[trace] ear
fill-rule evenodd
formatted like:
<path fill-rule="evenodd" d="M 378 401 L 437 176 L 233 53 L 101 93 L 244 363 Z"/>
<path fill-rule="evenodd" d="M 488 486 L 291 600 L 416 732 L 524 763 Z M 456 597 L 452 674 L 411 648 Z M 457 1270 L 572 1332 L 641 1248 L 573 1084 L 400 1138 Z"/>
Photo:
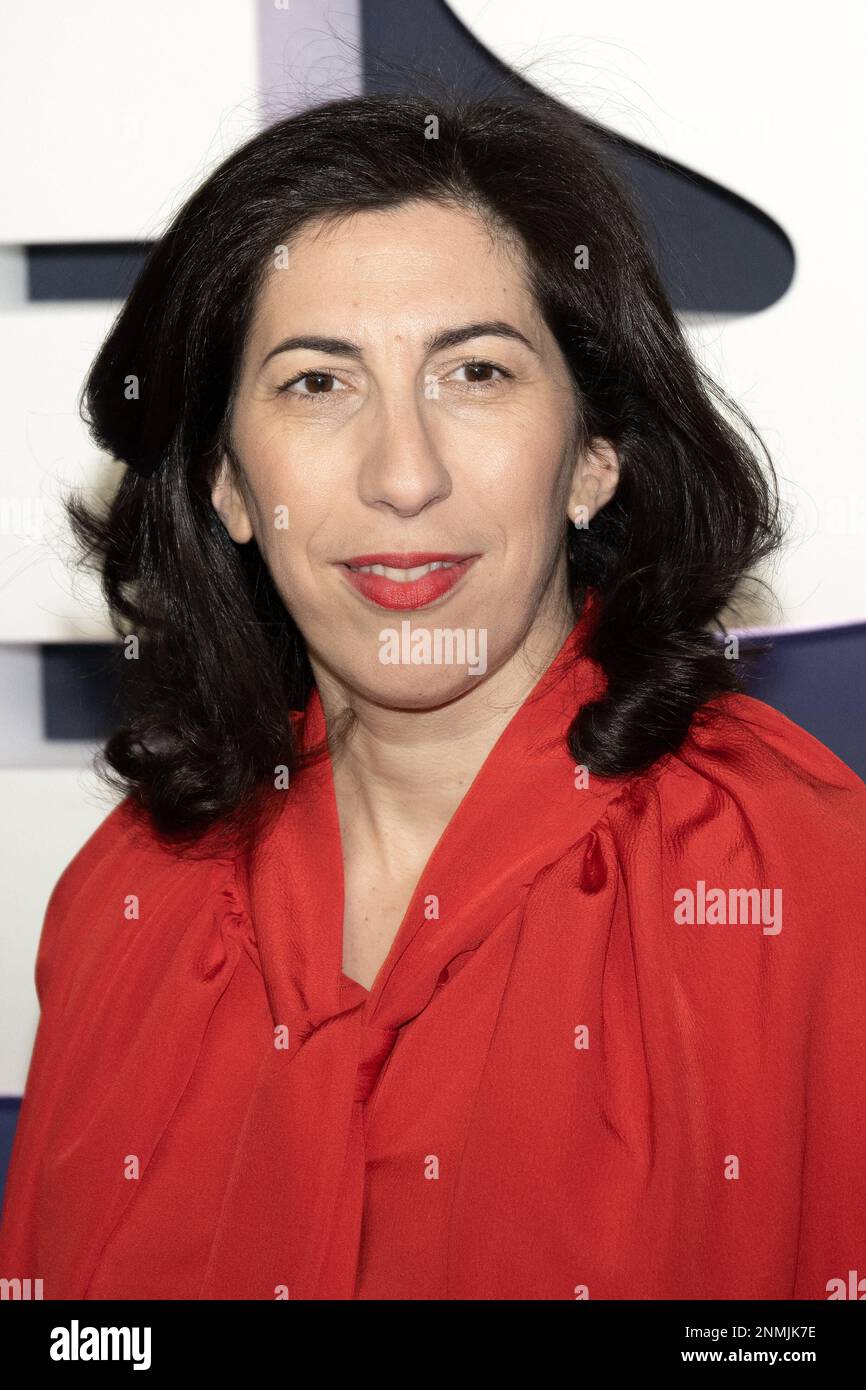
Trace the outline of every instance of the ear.
<path fill-rule="evenodd" d="M 223 453 L 211 491 L 211 501 L 231 538 L 238 543 L 245 543 L 252 539 L 254 533 L 245 501 L 238 481 L 227 456 Z"/>
<path fill-rule="evenodd" d="M 575 465 L 568 502 L 569 519 L 575 520 L 575 512 L 581 519 L 576 522 L 584 525 L 612 499 L 618 485 L 620 472 L 618 455 L 608 440 L 594 437 Z"/>

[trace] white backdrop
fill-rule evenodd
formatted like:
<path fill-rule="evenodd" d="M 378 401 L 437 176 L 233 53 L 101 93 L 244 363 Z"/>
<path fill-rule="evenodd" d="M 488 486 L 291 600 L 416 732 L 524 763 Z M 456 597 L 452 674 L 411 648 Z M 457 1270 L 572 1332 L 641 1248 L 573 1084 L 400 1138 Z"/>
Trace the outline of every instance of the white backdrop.
<path fill-rule="evenodd" d="M 696 5 L 689 0 L 551 0 L 537 7 L 518 0 L 450 0 L 450 7 L 485 47 L 543 89 L 619 134 L 676 161 L 748 200 L 780 224 L 796 248 L 796 274 L 788 293 L 773 306 L 755 315 L 689 317 L 685 326 L 702 361 L 743 406 L 762 435 L 785 482 L 784 494 L 794 513 L 791 543 L 774 578 L 785 627 L 819 628 L 866 619 L 864 428 L 861 381 L 866 360 L 862 339 L 866 286 L 859 264 L 866 200 L 861 169 L 866 138 L 866 107 L 862 95 L 866 34 L 866 5 L 860 0 L 835 0 L 807 12 L 782 3 L 728 0 L 722 5 Z"/>

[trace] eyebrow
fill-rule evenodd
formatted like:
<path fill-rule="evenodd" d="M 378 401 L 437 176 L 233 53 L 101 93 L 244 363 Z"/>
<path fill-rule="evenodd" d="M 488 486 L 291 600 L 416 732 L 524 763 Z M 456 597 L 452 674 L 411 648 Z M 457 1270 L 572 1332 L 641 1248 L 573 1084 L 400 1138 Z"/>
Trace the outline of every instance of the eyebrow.
<path fill-rule="evenodd" d="M 423 344 L 426 355 L 459 345 L 476 337 L 493 336 L 514 340 L 522 344 L 537 356 L 539 351 L 530 340 L 516 328 L 504 321 L 481 321 L 445 329 L 430 338 Z M 298 349 L 303 349 L 362 360 L 363 352 L 360 346 L 347 340 L 316 335 L 300 335 L 283 340 L 270 350 L 263 360 L 260 371 L 275 356 L 281 353 Z"/>

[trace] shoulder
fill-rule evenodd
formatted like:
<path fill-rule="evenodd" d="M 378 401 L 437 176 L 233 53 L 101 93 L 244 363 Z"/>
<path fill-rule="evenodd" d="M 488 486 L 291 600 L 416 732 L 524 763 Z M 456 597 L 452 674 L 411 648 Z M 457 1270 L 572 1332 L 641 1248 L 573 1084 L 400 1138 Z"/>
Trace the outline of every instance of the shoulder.
<path fill-rule="evenodd" d="M 815 781 L 848 790 L 857 796 L 866 795 L 866 783 L 822 742 L 781 712 L 757 698 L 743 694 L 730 694 L 709 702 L 697 712 L 681 755 L 687 762 L 692 752 L 709 757 L 729 757 L 740 770 L 782 778 L 808 771 Z"/>
<path fill-rule="evenodd" d="M 815 831 L 845 827 L 862 842 L 866 831 L 866 783 L 822 742 L 779 711 L 756 698 L 739 694 L 722 696 L 698 710 L 689 735 L 680 750 L 661 771 L 659 782 L 679 785 L 684 778 L 697 782 L 712 782 L 719 792 L 739 799 L 746 809 L 771 814 L 777 834 L 789 826 L 792 833 L 809 823 Z"/>
<path fill-rule="evenodd" d="M 844 904 L 866 921 L 862 905 L 866 898 L 866 784 L 824 744 L 786 716 L 752 696 L 728 694 L 709 702 L 698 711 L 681 749 L 627 782 L 609 804 L 599 831 L 610 839 L 612 851 L 623 865 L 652 860 L 660 873 L 747 885 L 784 884 L 801 905 Z"/>
<path fill-rule="evenodd" d="M 109 937 L 115 932 L 119 923 L 139 915 L 151 915 L 158 904 L 180 914 L 188 913 L 213 889 L 234 881 L 234 866 L 228 859 L 200 854 L 194 856 L 167 845 L 156 832 L 148 816 L 131 797 L 125 797 L 105 817 L 61 872 L 49 897 L 41 931 L 35 971 L 37 993 L 42 1004 L 55 977 L 71 978 L 71 971 L 86 970 L 90 961 L 97 963 Z"/>
<path fill-rule="evenodd" d="M 65 867 L 55 884 L 49 903 L 49 909 L 64 910 L 81 897 L 98 898 L 109 881 L 114 881 L 118 875 L 128 877 L 146 875 L 149 883 L 159 882 L 167 876 L 174 880 L 209 873 L 215 861 L 213 856 L 204 855 L 194 856 L 172 847 L 158 835 L 147 814 L 128 795 L 109 812 Z"/>
<path fill-rule="evenodd" d="M 761 807 L 810 814 L 820 807 L 822 814 L 842 818 L 850 816 L 852 827 L 866 829 L 866 783 L 827 746 L 778 710 L 751 696 L 730 693 L 707 703 L 696 712 L 688 735 L 676 753 L 663 757 L 646 774 L 630 779 L 620 800 L 628 805 L 631 796 L 639 800 L 649 796 L 687 800 L 711 794 L 736 798 L 744 807 L 760 811 Z"/>

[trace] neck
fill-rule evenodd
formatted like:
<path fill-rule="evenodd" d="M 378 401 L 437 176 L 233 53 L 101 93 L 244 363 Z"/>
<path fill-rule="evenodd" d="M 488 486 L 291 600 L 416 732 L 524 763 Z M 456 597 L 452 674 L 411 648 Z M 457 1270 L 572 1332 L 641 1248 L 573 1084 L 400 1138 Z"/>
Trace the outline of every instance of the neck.
<path fill-rule="evenodd" d="M 356 716 L 354 728 L 332 764 L 335 793 L 345 851 L 374 856 L 384 872 L 399 875 L 406 865 L 425 860 L 499 737 L 556 656 L 575 624 L 571 609 L 554 619 L 537 619 L 510 657 L 462 696 L 433 710 L 387 708 L 364 700 L 324 670 L 314 670 L 328 727 L 348 706 Z"/>

